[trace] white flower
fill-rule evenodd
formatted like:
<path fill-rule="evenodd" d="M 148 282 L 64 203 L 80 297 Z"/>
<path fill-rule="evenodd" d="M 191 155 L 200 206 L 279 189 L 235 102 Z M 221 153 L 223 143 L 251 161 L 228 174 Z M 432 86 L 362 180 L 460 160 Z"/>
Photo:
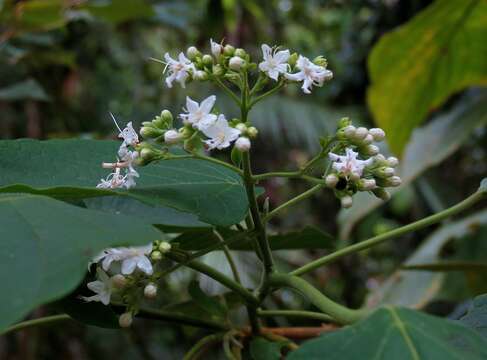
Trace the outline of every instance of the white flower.
<path fill-rule="evenodd" d="M 213 95 L 203 100 L 200 105 L 189 97 L 186 98 L 186 109 L 184 109 L 188 114 L 180 114 L 181 119 L 186 123 L 192 124 L 193 127 L 199 129 L 197 130 L 202 130 L 212 125 L 217 119 L 216 115 L 210 113 L 213 107 L 217 97 Z"/>
<path fill-rule="evenodd" d="M 102 265 L 103 270 L 108 271 L 113 261 L 121 261 L 121 273 L 125 275 L 132 274 L 137 267 L 139 269 L 150 276 L 153 272 L 152 264 L 147 256 L 152 252 L 152 243 L 146 246 L 136 247 L 129 247 L 111 248 L 105 250 L 92 261 L 97 262 L 103 260 Z"/>
<path fill-rule="evenodd" d="M 303 81 L 302 89 L 305 94 L 310 94 L 312 86 L 322 86 L 325 80 L 331 79 L 333 75 L 331 71 L 322 66 L 317 65 L 313 63 L 307 58 L 300 55 L 297 61 L 297 67 L 300 71 L 300 72 L 293 74 L 286 73 L 285 75 L 289 80 L 296 81 Z"/>
<path fill-rule="evenodd" d="M 215 42 L 211 39 L 210 38 L 211 53 L 217 58 L 220 56 L 223 50 L 223 48 L 221 44 Z"/>
<path fill-rule="evenodd" d="M 83 300 L 88 302 L 95 301 L 101 302 L 105 305 L 108 305 L 110 302 L 110 298 L 113 290 L 113 286 L 112 281 L 106 273 L 102 269 L 97 269 L 97 276 L 98 280 L 88 283 L 87 286 L 90 290 L 97 294 L 89 297 L 79 297 Z"/>
<path fill-rule="evenodd" d="M 251 149 L 251 144 L 250 140 L 246 137 L 239 137 L 236 142 L 235 145 L 235 146 L 239 151 L 244 152 L 249 151 L 250 147 Z"/>
<path fill-rule="evenodd" d="M 287 62 L 290 56 L 289 50 L 274 51 L 266 44 L 261 45 L 264 60 L 259 65 L 259 69 L 263 72 L 267 74 L 273 80 L 277 81 L 280 73 L 287 73 L 289 66 Z"/>
<path fill-rule="evenodd" d="M 96 187 L 100 189 L 114 189 L 123 187 L 124 184 L 126 179 L 121 173 L 120 175 L 120 168 L 116 168 L 114 172 L 109 174 L 106 179 L 101 179 L 99 184 Z"/>
<path fill-rule="evenodd" d="M 132 125 L 132 122 L 129 122 L 123 130 L 120 130 L 120 128 L 119 128 L 120 132 L 118 136 L 119 138 L 123 139 L 123 144 L 131 146 L 135 146 L 139 141 L 138 135 L 134 129 Z"/>
<path fill-rule="evenodd" d="M 371 158 L 364 160 L 357 159 L 358 153 L 353 151 L 351 148 L 346 148 L 346 154 L 343 156 L 337 155 L 333 153 L 329 153 L 329 158 L 334 162 L 332 166 L 336 171 L 342 173 L 346 176 L 350 176 L 351 175 L 360 177 L 362 174 L 365 167 L 371 165 L 375 159 Z"/>
<path fill-rule="evenodd" d="M 122 185 L 123 188 L 129 189 L 135 186 L 136 185 L 135 178 L 139 178 L 139 174 L 133 167 L 129 167 L 125 176 L 124 177 L 124 181 Z"/>
<path fill-rule="evenodd" d="M 165 54 L 165 59 L 167 63 L 167 67 L 169 70 L 169 74 L 166 79 L 166 83 L 169 88 L 172 88 L 173 81 L 179 82 L 182 87 L 185 88 L 185 83 L 191 72 L 195 72 L 195 67 L 193 63 L 181 52 L 178 57 L 178 61 L 170 57 L 168 53 Z"/>
<path fill-rule="evenodd" d="M 214 124 L 209 127 L 202 130 L 205 135 L 211 139 L 206 141 L 205 142 L 210 149 L 222 149 L 230 146 L 230 143 L 237 139 L 240 134 L 240 130 L 230 127 L 224 115 L 220 114 L 218 118 Z"/>

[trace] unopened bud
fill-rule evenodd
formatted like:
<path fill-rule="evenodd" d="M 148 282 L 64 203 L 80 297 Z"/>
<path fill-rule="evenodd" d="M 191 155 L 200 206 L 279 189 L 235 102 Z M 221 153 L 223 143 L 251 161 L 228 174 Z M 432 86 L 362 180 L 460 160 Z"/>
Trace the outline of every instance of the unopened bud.
<path fill-rule="evenodd" d="M 237 48 L 234 53 L 234 56 L 237 56 L 243 58 L 246 56 L 246 52 L 245 50 L 241 48 Z"/>
<path fill-rule="evenodd" d="M 161 135 L 162 135 L 163 131 L 154 127 L 150 126 L 145 126 L 140 129 L 140 135 L 144 138 L 148 139 L 151 138 L 155 138 Z"/>
<path fill-rule="evenodd" d="M 188 58 L 191 60 L 195 60 L 197 56 L 200 56 L 201 54 L 197 48 L 193 46 L 192 46 L 188 48 L 186 53 L 187 53 Z"/>
<path fill-rule="evenodd" d="M 356 182 L 356 181 L 360 180 L 360 175 L 358 173 L 352 172 L 351 174 L 350 172 L 349 178 L 352 182 Z"/>
<path fill-rule="evenodd" d="M 212 40 L 210 41 L 211 47 L 211 51 L 213 55 L 217 58 L 220 56 L 223 50 L 223 46 L 221 44 L 217 43 Z"/>
<path fill-rule="evenodd" d="M 140 157 L 145 161 L 149 161 L 153 159 L 155 155 L 154 151 L 152 149 L 148 148 L 143 148 L 140 152 Z"/>
<path fill-rule="evenodd" d="M 379 187 L 372 190 L 373 194 L 380 199 L 381 199 L 384 201 L 386 201 L 390 199 L 390 193 L 386 190 L 380 187 Z"/>
<path fill-rule="evenodd" d="M 371 134 L 373 136 L 374 140 L 378 142 L 382 141 L 385 137 L 385 131 L 380 128 L 372 128 L 370 129 L 369 130 L 369 134 Z"/>
<path fill-rule="evenodd" d="M 357 128 L 354 135 L 355 139 L 359 140 L 363 140 L 368 134 L 368 130 L 364 127 L 360 127 L 358 128 Z"/>
<path fill-rule="evenodd" d="M 359 183 L 359 189 L 362 191 L 369 191 L 375 188 L 376 188 L 376 181 L 373 179 L 361 179 Z"/>
<path fill-rule="evenodd" d="M 316 57 L 313 61 L 313 63 L 320 66 L 325 67 L 327 66 L 327 59 L 320 55 L 321 56 Z"/>
<path fill-rule="evenodd" d="M 159 247 L 159 251 L 164 254 L 165 253 L 169 252 L 171 249 L 171 244 L 168 242 L 164 241 L 160 243 Z"/>
<path fill-rule="evenodd" d="M 244 123 L 240 123 L 236 125 L 235 128 L 241 132 L 241 133 L 245 133 L 247 131 L 247 127 Z"/>
<path fill-rule="evenodd" d="M 289 58 L 288 59 L 288 64 L 292 67 L 296 65 L 296 64 L 299 56 L 296 52 L 292 54 L 291 54 Z"/>
<path fill-rule="evenodd" d="M 377 170 L 376 172 L 378 176 L 383 177 L 389 177 L 393 176 L 395 172 L 394 168 L 390 167 L 382 167 L 378 169 Z"/>
<path fill-rule="evenodd" d="M 326 185 L 331 188 L 335 188 L 339 180 L 338 176 L 335 174 L 331 174 L 326 176 L 325 181 Z"/>
<path fill-rule="evenodd" d="M 251 146 L 251 144 L 250 140 L 246 137 L 239 137 L 235 143 L 235 147 L 240 151 L 242 152 L 246 152 L 250 150 Z"/>
<path fill-rule="evenodd" d="M 224 74 L 224 70 L 222 66 L 218 64 L 217 64 L 213 66 L 212 71 L 215 76 L 220 76 Z"/>
<path fill-rule="evenodd" d="M 233 56 L 229 61 L 229 66 L 232 70 L 239 71 L 244 64 L 245 64 L 245 60 L 242 59 L 242 58 L 235 56 Z"/>
<path fill-rule="evenodd" d="M 374 140 L 373 136 L 370 133 L 363 139 L 363 143 L 368 145 L 372 144 L 372 143 Z"/>
<path fill-rule="evenodd" d="M 355 137 L 356 127 L 352 125 L 348 125 L 350 126 L 346 126 L 343 130 L 344 135 L 349 139 Z"/>
<path fill-rule="evenodd" d="M 146 285 L 144 289 L 144 296 L 149 299 L 154 299 L 157 295 L 157 286 L 155 285 L 156 284 L 150 283 Z"/>
<path fill-rule="evenodd" d="M 183 134 L 176 130 L 169 130 L 164 133 L 164 142 L 167 144 L 175 144 L 179 142 L 183 139 Z"/>
<path fill-rule="evenodd" d="M 112 283 L 114 287 L 120 289 L 125 287 L 127 283 L 127 280 L 125 276 L 121 274 L 117 274 L 111 277 L 111 279 Z"/>
<path fill-rule="evenodd" d="M 208 75 L 205 71 L 199 70 L 198 70 L 194 73 L 193 78 L 195 80 L 200 81 L 204 81 L 208 80 Z"/>
<path fill-rule="evenodd" d="M 120 315 L 119 319 L 119 323 L 120 327 L 125 328 L 126 328 L 130 327 L 133 321 L 133 317 L 131 312 L 127 312 Z"/>
<path fill-rule="evenodd" d="M 229 56 L 233 56 L 234 52 L 235 52 L 235 48 L 232 46 L 228 44 L 226 45 L 225 45 L 223 50 L 224 54 L 224 55 Z"/>
<path fill-rule="evenodd" d="M 213 64 L 213 58 L 209 55 L 207 54 L 202 57 L 202 61 L 205 66 L 209 66 Z"/>
<path fill-rule="evenodd" d="M 160 261 L 163 257 L 162 253 L 160 251 L 156 250 L 154 251 L 152 251 L 150 255 L 151 259 L 155 261 Z"/>
<path fill-rule="evenodd" d="M 389 185 L 389 186 L 394 187 L 400 186 L 402 182 L 401 178 L 398 176 L 392 176 L 387 180 Z"/>
<path fill-rule="evenodd" d="M 386 162 L 386 158 L 381 154 L 376 154 L 378 155 L 374 156 L 374 163 L 379 164 L 384 164 Z"/>
<path fill-rule="evenodd" d="M 389 166 L 394 168 L 395 167 L 399 164 L 399 160 L 395 157 L 391 157 L 393 156 L 387 158 L 387 162 Z"/>
<path fill-rule="evenodd" d="M 377 145 L 367 145 L 365 149 L 365 153 L 370 156 L 374 156 L 378 154 L 380 150 Z"/>
<path fill-rule="evenodd" d="M 259 132 L 257 128 L 252 126 L 247 129 L 247 134 L 249 137 L 249 138 L 253 139 L 257 137 Z"/>
<path fill-rule="evenodd" d="M 341 198 L 341 206 L 344 208 L 350 208 L 352 206 L 353 202 L 353 201 L 352 197 L 347 195 Z"/>

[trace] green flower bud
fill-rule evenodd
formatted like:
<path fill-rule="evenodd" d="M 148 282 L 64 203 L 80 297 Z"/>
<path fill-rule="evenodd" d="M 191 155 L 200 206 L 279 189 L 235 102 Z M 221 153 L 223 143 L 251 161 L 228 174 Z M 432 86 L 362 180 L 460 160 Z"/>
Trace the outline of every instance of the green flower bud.
<path fill-rule="evenodd" d="M 160 261 L 163 257 L 162 253 L 160 251 L 156 250 L 151 252 L 150 256 L 153 261 Z"/>
<path fill-rule="evenodd" d="M 249 138 L 253 139 L 257 137 L 258 135 L 258 129 L 252 126 L 247 129 L 247 134 Z"/>
<path fill-rule="evenodd" d="M 199 70 L 197 70 L 193 76 L 193 79 L 199 81 L 204 81 L 208 80 L 208 75 L 205 71 Z"/>
<path fill-rule="evenodd" d="M 154 151 L 150 148 L 143 148 L 140 152 L 140 157 L 144 162 L 148 162 L 152 160 L 155 156 L 156 155 Z"/>
<path fill-rule="evenodd" d="M 246 133 L 247 129 L 247 126 L 243 123 L 239 123 L 235 126 L 236 130 L 237 128 L 241 133 L 242 134 Z"/>
<path fill-rule="evenodd" d="M 390 194 L 388 191 L 381 187 L 379 187 L 374 189 L 373 188 L 372 192 L 376 197 L 383 200 L 384 201 L 386 201 L 390 199 Z"/>
<path fill-rule="evenodd" d="M 338 123 L 338 128 L 344 128 L 352 125 L 352 121 L 348 117 L 344 117 L 340 119 Z"/>
<path fill-rule="evenodd" d="M 327 65 L 327 61 L 324 57 L 320 55 L 321 56 L 316 57 L 313 61 L 314 64 L 324 67 L 328 66 Z"/>
<path fill-rule="evenodd" d="M 234 57 L 235 56 L 242 58 L 245 58 L 247 54 L 245 50 L 241 48 L 237 48 L 234 53 Z"/>
<path fill-rule="evenodd" d="M 163 131 L 154 127 L 149 127 L 145 126 L 140 129 L 140 134 L 142 137 L 147 139 L 154 138 L 161 136 L 163 133 Z"/>
<path fill-rule="evenodd" d="M 224 55 L 229 56 L 233 56 L 235 52 L 235 48 L 232 46 L 228 44 L 224 46 L 224 51 L 223 49 Z"/>
<path fill-rule="evenodd" d="M 196 47 L 192 46 L 187 49 L 187 55 L 189 59 L 193 61 L 193 60 L 197 59 L 195 58 L 201 55 L 201 54 Z"/>
<path fill-rule="evenodd" d="M 292 67 L 294 67 L 296 64 L 299 56 L 296 52 L 292 54 L 291 55 L 288 59 L 288 64 Z"/>
<path fill-rule="evenodd" d="M 202 61 L 205 66 L 211 66 L 213 63 L 213 59 L 211 55 L 210 55 L 207 54 L 202 57 Z"/>
<path fill-rule="evenodd" d="M 217 64 L 213 66 L 212 71 L 215 76 L 220 76 L 224 74 L 224 70 L 222 66 L 218 64 Z"/>

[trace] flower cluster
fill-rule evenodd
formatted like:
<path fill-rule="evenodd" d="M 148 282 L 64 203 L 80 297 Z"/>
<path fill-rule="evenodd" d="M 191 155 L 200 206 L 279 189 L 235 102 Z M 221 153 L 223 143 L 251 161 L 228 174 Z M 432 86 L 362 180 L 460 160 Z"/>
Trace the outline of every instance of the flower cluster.
<path fill-rule="evenodd" d="M 105 249 L 90 262 L 89 267 L 96 264 L 96 280 L 87 284 L 88 289 L 95 293 L 95 295 L 80 298 L 86 302 L 96 301 L 108 306 L 114 297 L 127 305 L 128 311 L 120 317 L 120 326 L 129 326 L 132 321 L 128 322 L 136 310 L 138 302 L 142 295 L 146 298 L 151 299 L 155 298 L 157 294 L 157 286 L 155 282 L 154 271 L 154 265 L 163 258 L 164 254 L 171 250 L 171 245 L 166 242 L 157 241 L 146 246 L 134 247 L 125 247 Z M 143 287 L 142 293 L 138 290 Z"/>
<path fill-rule="evenodd" d="M 400 186 L 401 178 L 395 174 L 395 168 L 398 164 L 398 159 L 394 157 L 386 157 L 379 153 L 379 147 L 372 142 L 381 142 L 385 137 L 385 132 L 379 128 L 375 128 L 355 127 L 347 117 L 340 121 L 336 136 L 338 142 L 333 151 L 328 154 L 331 164 L 331 172 L 327 175 L 325 180 L 328 187 L 333 188 L 336 196 L 340 199 L 343 207 L 347 208 L 352 206 L 352 196 L 358 191 L 370 191 L 379 198 L 385 200 L 389 199 L 390 195 L 385 188 Z"/>
<path fill-rule="evenodd" d="M 180 52 L 176 59 L 171 57 L 168 52 L 164 56 L 165 72 L 167 76 L 165 80 L 167 86 L 171 88 L 174 82 L 179 83 L 184 89 L 186 82 L 192 80 L 199 81 L 214 80 L 219 81 L 225 79 L 238 85 L 240 70 L 251 70 L 258 68 L 261 74 L 272 80 L 277 81 L 302 83 L 301 87 L 304 93 L 310 94 L 313 86 L 321 86 L 333 77 L 333 73 L 327 69 L 327 61 L 320 55 L 312 61 L 306 57 L 295 53 L 291 54 L 289 50 L 285 49 L 273 48 L 266 44 L 261 44 L 262 58 L 258 64 L 252 62 L 250 56 L 244 49 L 236 48 L 229 44 L 225 45 L 210 40 L 210 48 L 211 54 L 202 54 L 196 47 L 192 46 L 187 49 L 186 54 Z M 265 85 L 265 78 L 258 85 Z"/>
<path fill-rule="evenodd" d="M 135 147 L 139 142 L 138 135 L 134 129 L 130 121 L 123 130 L 118 125 L 112 114 L 113 120 L 119 131 L 118 137 L 122 139 L 123 141 L 118 151 L 117 162 L 113 163 L 103 163 L 101 167 L 114 170 L 108 175 L 106 179 L 101 179 L 97 187 L 101 189 L 109 189 L 124 188 L 128 189 L 136 185 L 135 178 L 139 177 L 138 172 L 134 169 L 136 159 L 138 158 L 138 152 L 129 149 Z"/>

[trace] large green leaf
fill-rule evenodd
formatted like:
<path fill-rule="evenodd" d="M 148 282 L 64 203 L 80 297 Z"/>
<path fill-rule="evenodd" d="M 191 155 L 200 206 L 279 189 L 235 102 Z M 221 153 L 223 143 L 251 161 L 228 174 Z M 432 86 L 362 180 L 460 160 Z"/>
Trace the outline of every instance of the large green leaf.
<path fill-rule="evenodd" d="M 467 312 L 463 317 L 459 319 L 463 324 L 477 331 L 487 340 L 487 293 L 476 297 Z"/>
<path fill-rule="evenodd" d="M 91 258 L 104 248 L 117 245 L 144 245 L 159 238 L 160 234 L 157 230 L 141 221 L 126 216 L 109 214 L 81 208 L 47 197 L 28 194 L 0 194 L 0 281 L 2 285 L 2 305 L 0 309 L 0 329 L 24 316 L 27 312 L 37 306 L 60 297 L 72 291 L 82 279 L 87 269 L 87 264 Z"/>
<path fill-rule="evenodd" d="M 482 93 L 464 97 L 450 112 L 440 115 L 431 122 L 423 127 L 415 130 L 412 138 L 406 149 L 398 171 L 403 181 L 403 185 L 399 188 L 390 190 L 392 194 L 409 184 L 428 169 L 440 163 L 458 149 L 463 143 L 469 139 L 469 135 L 477 128 L 481 128 L 487 124 L 487 93 Z M 354 225 L 371 211 L 385 203 L 367 193 L 363 192 L 355 195 L 354 200 L 355 205 L 350 209 L 342 210 L 339 215 L 340 231 L 340 237 L 344 239 L 348 238 Z"/>
<path fill-rule="evenodd" d="M 435 317 L 412 310 L 400 308 L 386 307 L 378 310 L 363 321 L 338 331 L 323 335 L 316 339 L 306 342 L 297 350 L 289 354 L 288 360 L 338 359 L 357 360 L 369 359 L 384 360 L 454 360 L 478 360 L 487 358 L 487 342 L 476 332 L 456 322 Z"/>
<path fill-rule="evenodd" d="M 262 337 L 255 337 L 250 343 L 250 352 L 253 360 L 277 360 L 281 359 L 281 349 L 283 346 L 283 342 L 272 342 Z"/>
<path fill-rule="evenodd" d="M 469 86 L 487 84 L 487 57 L 479 55 L 487 53 L 487 3 L 482 0 L 437 0 L 407 23 L 382 37 L 372 51 L 368 61 L 371 85 L 368 91 L 368 103 L 378 125 L 386 130 L 390 147 L 396 154 L 401 154 L 414 128 L 424 120 L 430 111 L 445 102 L 450 95 Z"/>
<path fill-rule="evenodd" d="M 107 170 L 101 168 L 102 161 L 114 161 L 119 143 L 112 141 L 78 140 L 59 140 L 41 141 L 25 140 L 0 140 L 0 170 L 0 192 L 28 192 L 62 198 L 83 198 L 110 195 L 128 196 L 145 202 L 154 206 L 167 206 L 197 215 L 204 222 L 225 226 L 240 222 L 246 214 L 248 205 L 244 187 L 238 174 L 222 166 L 202 160 L 189 159 L 161 161 L 139 169 L 140 177 L 135 188 L 128 190 L 102 190 L 94 188 L 101 178 L 107 176 Z"/>
<path fill-rule="evenodd" d="M 440 289 L 445 276 L 441 273 L 426 271 L 407 271 L 399 270 L 394 273 L 378 288 L 369 295 L 367 302 L 369 306 L 374 307 L 381 303 L 413 307 L 419 308 L 425 305 L 434 298 Z M 487 225 L 487 209 L 457 221 L 451 222 L 445 225 L 431 234 L 422 244 L 404 263 L 407 266 L 411 266 L 428 263 L 434 263 L 439 261 L 442 248 L 450 241 L 455 238 L 462 238 L 483 226 Z"/>

